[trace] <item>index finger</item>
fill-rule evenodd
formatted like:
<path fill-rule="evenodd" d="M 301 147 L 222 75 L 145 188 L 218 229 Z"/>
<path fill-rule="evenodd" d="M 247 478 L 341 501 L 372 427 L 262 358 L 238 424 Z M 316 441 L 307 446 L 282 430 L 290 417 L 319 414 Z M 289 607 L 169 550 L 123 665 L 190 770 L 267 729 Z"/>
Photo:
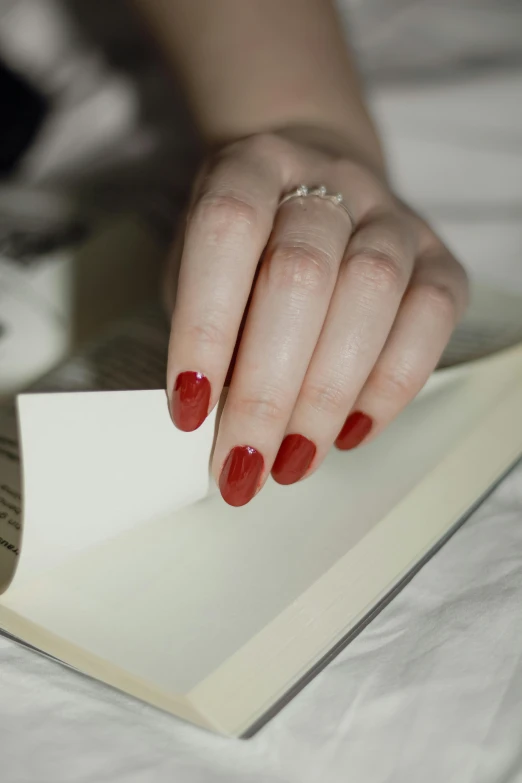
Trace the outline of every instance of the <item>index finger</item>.
<path fill-rule="evenodd" d="M 167 371 L 167 386 L 174 423 L 182 430 L 191 431 L 199 427 L 219 398 L 231 359 L 259 260 L 270 234 L 281 191 L 284 186 L 284 172 L 276 163 L 276 156 L 267 156 L 254 144 L 242 143 L 234 146 L 217 161 L 197 192 L 188 218 L 175 306 L 172 318 Z"/>

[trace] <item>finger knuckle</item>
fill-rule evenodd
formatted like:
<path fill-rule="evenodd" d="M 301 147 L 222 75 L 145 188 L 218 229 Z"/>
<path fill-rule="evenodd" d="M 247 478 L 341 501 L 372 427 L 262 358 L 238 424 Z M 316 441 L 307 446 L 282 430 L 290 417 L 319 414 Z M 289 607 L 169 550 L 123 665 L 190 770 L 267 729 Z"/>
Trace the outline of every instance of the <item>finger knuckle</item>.
<path fill-rule="evenodd" d="M 465 310 L 469 304 L 470 292 L 470 282 L 468 274 L 464 266 L 451 256 L 450 259 L 450 263 L 452 268 L 454 283 L 454 296 L 458 311 L 458 315 L 461 315 Z"/>
<path fill-rule="evenodd" d="M 193 215 L 193 221 L 198 229 L 213 230 L 220 233 L 229 231 L 240 232 L 255 230 L 258 222 L 258 210 L 244 195 L 229 192 L 211 191 L 202 195 L 196 204 Z"/>
<path fill-rule="evenodd" d="M 230 341 L 230 337 L 226 330 L 215 322 L 210 320 L 207 320 L 190 326 L 186 329 L 185 338 L 188 344 L 194 344 L 202 347 L 206 347 L 212 349 L 228 345 Z"/>
<path fill-rule="evenodd" d="M 403 403 L 414 395 L 420 384 L 420 380 L 413 366 L 403 362 L 392 367 L 388 366 L 376 367 L 373 372 L 370 379 L 370 383 L 377 395 L 382 400 Z"/>
<path fill-rule="evenodd" d="M 426 282 L 421 283 L 418 287 L 417 294 L 421 298 L 422 306 L 432 312 L 443 320 L 455 320 L 459 307 L 456 293 L 450 284 L 443 282 L 432 281 Z"/>
<path fill-rule="evenodd" d="M 391 250 L 383 250 L 369 249 L 358 252 L 349 262 L 349 269 L 363 288 L 369 288 L 373 291 L 384 295 L 393 294 L 404 289 L 406 283 L 405 274 L 399 253 Z"/>
<path fill-rule="evenodd" d="M 269 424 L 279 424 L 288 417 L 288 413 L 280 395 L 276 394 L 273 390 L 261 390 L 251 396 L 240 397 L 231 402 L 230 406 L 233 414 Z"/>
<path fill-rule="evenodd" d="M 419 239 L 419 248 L 422 256 L 429 258 L 440 258 L 441 254 L 444 250 L 444 247 L 439 237 L 431 227 L 425 220 L 417 215 L 414 216 L 414 221 L 418 231 Z"/>
<path fill-rule="evenodd" d="M 345 390 L 340 382 L 336 383 L 331 381 L 327 382 L 322 382 L 318 381 L 305 384 L 301 393 L 304 403 L 315 412 L 333 415 L 347 408 L 347 395 Z"/>
<path fill-rule="evenodd" d="M 286 152 L 287 144 L 282 138 L 269 132 L 254 135 L 245 140 L 244 144 L 247 152 L 254 156 L 269 160 L 278 158 Z"/>
<path fill-rule="evenodd" d="M 272 253 L 269 262 L 269 276 L 278 288 L 299 289 L 314 293 L 328 286 L 331 282 L 334 266 L 333 254 L 328 250 L 311 244 L 307 242 L 297 242 L 290 244 L 281 244 Z"/>

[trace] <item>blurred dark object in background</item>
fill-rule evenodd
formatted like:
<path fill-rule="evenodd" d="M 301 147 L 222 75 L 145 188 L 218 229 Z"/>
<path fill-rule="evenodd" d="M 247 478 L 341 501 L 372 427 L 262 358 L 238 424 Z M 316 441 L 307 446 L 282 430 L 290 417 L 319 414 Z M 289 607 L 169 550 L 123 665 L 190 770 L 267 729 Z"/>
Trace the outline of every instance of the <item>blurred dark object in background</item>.
<path fill-rule="evenodd" d="M 37 134 L 47 114 L 48 108 L 48 102 L 40 93 L 20 76 L 10 69 L 0 59 L 0 105 L 2 109 L 2 120 L 0 124 L 0 177 L 5 177 L 12 173 Z"/>

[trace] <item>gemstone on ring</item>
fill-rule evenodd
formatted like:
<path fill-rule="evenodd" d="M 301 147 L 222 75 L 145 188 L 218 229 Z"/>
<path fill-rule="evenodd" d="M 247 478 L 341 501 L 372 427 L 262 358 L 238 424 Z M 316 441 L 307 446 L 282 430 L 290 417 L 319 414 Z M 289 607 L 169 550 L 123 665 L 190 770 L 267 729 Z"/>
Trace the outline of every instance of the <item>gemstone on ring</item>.
<path fill-rule="evenodd" d="M 329 193 L 325 185 L 312 186 L 312 187 L 303 184 L 299 184 L 294 190 L 289 192 L 282 196 L 279 203 L 279 207 L 293 199 L 297 198 L 312 197 L 316 197 L 321 199 L 341 208 L 348 216 L 353 226 L 355 223 L 354 219 L 349 209 L 345 203 L 342 193 Z"/>

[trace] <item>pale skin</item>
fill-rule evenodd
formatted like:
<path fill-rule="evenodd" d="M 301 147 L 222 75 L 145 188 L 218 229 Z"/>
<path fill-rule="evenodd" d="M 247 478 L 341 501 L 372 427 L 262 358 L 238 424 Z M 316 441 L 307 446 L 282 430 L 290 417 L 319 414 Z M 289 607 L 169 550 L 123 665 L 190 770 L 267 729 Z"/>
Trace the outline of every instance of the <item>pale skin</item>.
<path fill-rule="evenodd" d="M 184 85 L 190 107 L 209 154 L 194 185 L 186 226 L 180 240 L 181 264 L 173 312 L 166 387 L 171 397 L 180 373 L 197 372 L 210 380 L 209 412 L 220 400 L 249 297 L 253 290 L 215 446 L 212 469 L 226 499 L 237 506 L 249 500 L 264 484 L 286 435 L 300 435 L 316 448 L 308 463 L 275 478 L 300 480 L 317 469 L 352 413 L 369 422 L 363 443 L 375 438 L 420 391 L 435 367 L 467 303 L 468 288 L 465 272 L 427 223 L 396 197 L 389 183 L 378 135 L 366 108 L 353 63 L 341 32 L 332 2 L 323 0 L 136 0 Z M 230 493 L 221 474 L 232 449 L 247 445 L 263 457 L 254 486 Z M 318 198 L 293 199 L 278 208 L 281 197 L 300 184 L 325 185 L 329 193 L 341 192 L 349 212 Z M 172 300 L 178 261 L 174 252 L 166 285 Z M 355 426 L 343 446 L 354 445 Z"/>

